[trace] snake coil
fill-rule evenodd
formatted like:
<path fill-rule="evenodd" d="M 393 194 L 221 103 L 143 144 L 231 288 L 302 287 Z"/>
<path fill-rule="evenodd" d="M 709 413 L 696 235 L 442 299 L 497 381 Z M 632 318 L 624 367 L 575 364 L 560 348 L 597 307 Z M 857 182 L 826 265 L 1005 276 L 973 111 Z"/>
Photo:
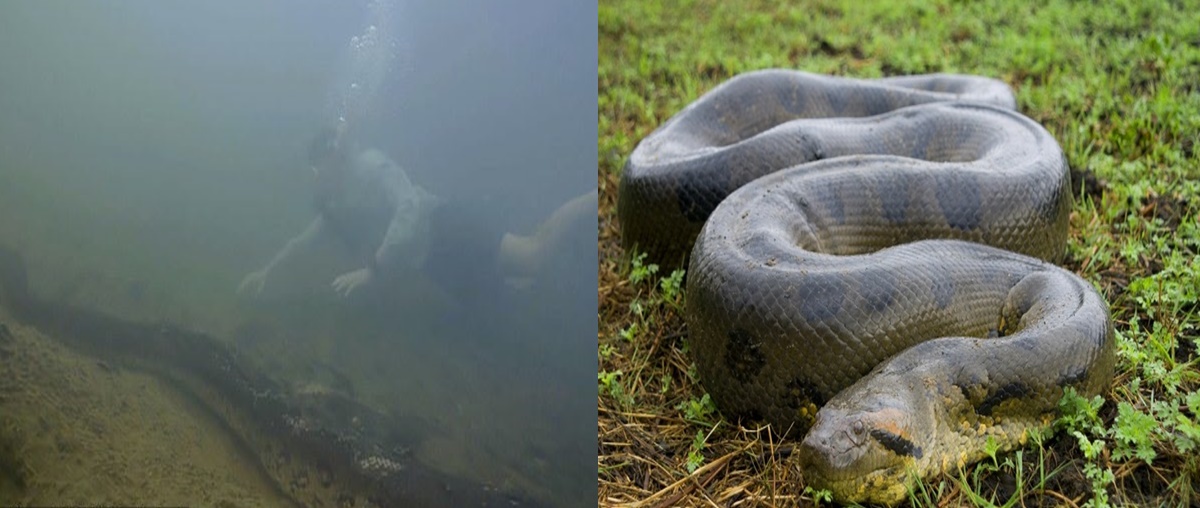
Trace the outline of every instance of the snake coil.
<path fill-rule="evenodd" d="M 667 266 L 688 261 L 686 317 L 691 348 L 704 386 L 726 416 L 766 420 L 778 429 L 807 433 L 798 451 L 807 482 L 842 501 L 892 504 L 903 500 L 913 481 L 980 460 L 989 437 L 1007 451 L 1050 424 L 1065 386 L 1091 397 L 1110 386 L 1115 362 L 1112 326 L 1105 301 L 1085 280 L 1050 263 L 1064 255 L 1072 196 L 1068 167 L 1059 145 L 1042 126 L 1015 111 L 1013 92 L 1002 82 L 974 76 L 934 75 L 865 80 L 772 70 L 739 75 L 704 95 L 645 138 L 630 156 L 619 187 L 619 214 L 625 246 L 645 250 L 653 261 Z"/>

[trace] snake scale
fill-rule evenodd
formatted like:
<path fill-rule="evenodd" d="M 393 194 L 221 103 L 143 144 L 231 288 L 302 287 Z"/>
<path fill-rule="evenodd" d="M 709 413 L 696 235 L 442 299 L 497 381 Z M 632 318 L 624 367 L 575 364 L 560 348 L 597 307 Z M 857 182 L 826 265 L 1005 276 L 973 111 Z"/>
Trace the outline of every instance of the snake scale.
<path fill-rule="evenodd" d="M 647 136 L 630 156 L 620 182 L 618 210 L 624 244 L 666 267 L 687 263 L 685 314 L 691 349 L 702 383 L 725 416 L 764 420 L 777 429 L 805 433 L 797 453 L 806 482 L 844 502 L 898 503 L 917 480 L 982 460 L 989 437 L 1008 451 L 1051 424 L 1065 386 L 1089 397 L 1109 389 L 1114 371 L 1114 335 L 1106 303 L 1087 281 L 1050 263 L 1064 255 L 1072 196 L 1068 165 L 1057 141 L 1040 125 L 1015 111 L 1013 91 L 1001 81 L 975 76 L 941 74 L 868 80 L 824 76 L 783 69 L 740 74 L 705 94 Z"/>

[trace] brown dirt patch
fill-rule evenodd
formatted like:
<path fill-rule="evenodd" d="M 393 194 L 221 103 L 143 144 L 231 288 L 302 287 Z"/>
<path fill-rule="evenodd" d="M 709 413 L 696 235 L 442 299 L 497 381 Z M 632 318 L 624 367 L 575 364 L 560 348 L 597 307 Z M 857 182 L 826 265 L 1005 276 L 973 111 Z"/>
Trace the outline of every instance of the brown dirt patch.
<path fill-rule="evenodd" d="M 8 331 L 0 346 L 0 414 L 5 415 L 0 431 L 0 505 L 89 505 L 222 506 L 291 506 L 291 501 L 278 492 L 253 459 L 240 449 L 211 414 L 151 376 L 116 367 L 73 352 L 30 327 L 23 326 L 0 310 L 0 321 Z"/>

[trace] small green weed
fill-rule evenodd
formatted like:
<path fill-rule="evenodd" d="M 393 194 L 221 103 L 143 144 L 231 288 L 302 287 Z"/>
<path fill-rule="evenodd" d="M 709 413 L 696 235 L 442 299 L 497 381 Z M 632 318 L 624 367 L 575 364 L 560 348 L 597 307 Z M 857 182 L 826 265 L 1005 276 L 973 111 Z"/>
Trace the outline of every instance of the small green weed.
<path fill-rule="evenodd" d="M 600 393 L 608 395 L 618 402 L 622 408 L 628 408 L 633 406 L 636 402 L 633 395 L 626 390 L 620 379 L 624 373 L 620 370 L 609 372 L 602 371 L 598 373 L 598 381 Z"/>
<path fill-rule="evenodd" d="M 1083 468 L 1084 475 L 1091 483 L 1093 497 L 1085 503 L 1085 507 L 1101 508 L 1110 506 L 1109 501 L 1108 489 L 1114 482 L 1115 476 L 1111 469 L 1099 466 L 1099 461 L 1105 448 L 1105 441 L 1101 439 L 1090 439 L 1080 431 L 1075 431 L 1071 434 L 1077 438 L 1080 449 L 1087 461 Z"/>
<path fill-rule="evenodd" d="M 1148 463 L 1152 462 L 1156 456 L 1152 440 L 1155 430 L 1159 425 L 1155 418 L 1137 410 L 1131 405 L 1122 401 L 1118 406 L 1118 415 L 1115 420 L 1115 426 L 1112 433 L 1114 438 L 1115 448 L 1113 452 L 1113 457 L 1118 460 L 1136 457 Z"/>
<path fill-rule="evenodd" d="M 1086 461 L 1083 467 L 1084 476 L 1090 481 L 1092 497 L 1085 506 L 1097 508 L 1109 506 L 1108 490 L 1115 478 L 1111 469 L 1101 466 L 1100 459 L 1106 444 L 1103 439 L 1089 439 L 1088 434 L 1103 436 L 1108 432 L 1099 416 L 1099 411 L 1105 401 L 1098 395 L 1089 400 L 1081 396 L 1072 388 L 1068 387 L 1059 403 L 1060 417 L 1056 422 L 1055 426 L 1066 430 L 1075 437 Z"/>
<path fill-rule="evenodd" d="M 660 288 L 662 301 L 678 312 L 683 312 L 683 287 L 682 287 L 685 271 L 681 269 L 675 269 L 670 276 L 660 280 Z"/>
<path fill-rule="evenodd" d="M 698 430 L 689 449 L 688 455 L 686 461 L 687 472 L 691 473 L 703 465 L 705 458 L 702 453 L 706 444 L 707 436 L 703 430 Z"/>
<path fill-rule="evenodd" d="M 692 423 L 710 427 L 714 425 L 709 418 L 716 413 L 716 408 L 709 395 L 706 393 L 698 400 L 693 398 L 679 404 L 678 409 L 684 412 L 684 418 L 688 421 Z"/>
<path fill-rule="evenodd" d="M 826 489 L 814 489 L 810 486 L 806 486 L 803 492 L 805 495 L 809 495 L 812 498 L 814 505 L 818 506 L 822 503 L 833 503 L 833 496 L 831 491 Z"/>
<path fill-rule="evenodd" d="M 629 280 L 635 285 L 640 284 L 656 273 L 659 268 L 657 264 L 644 264 L 644 260 L 647 254 L 643 252 L 635 255 L 630 259 L 631 267 L 629 273 Z"/>

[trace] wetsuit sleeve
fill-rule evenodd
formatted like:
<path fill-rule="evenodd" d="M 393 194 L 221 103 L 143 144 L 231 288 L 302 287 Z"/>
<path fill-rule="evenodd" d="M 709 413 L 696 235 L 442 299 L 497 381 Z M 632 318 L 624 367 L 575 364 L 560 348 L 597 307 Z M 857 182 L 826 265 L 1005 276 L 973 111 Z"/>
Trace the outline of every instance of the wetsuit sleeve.
<path fill-rule="evenodd" d="M 418 237 L 423 216 L 421 195 L 402 169 L 389 160 L 385 164 L 390 165 L 381 172 L 380 184 L 384 186 L 384 190 L 393 212 L 387 231 L 368 266 L 373 269 L 391 270 L 402 267 L 416 268 L 423 262 Z"/>

